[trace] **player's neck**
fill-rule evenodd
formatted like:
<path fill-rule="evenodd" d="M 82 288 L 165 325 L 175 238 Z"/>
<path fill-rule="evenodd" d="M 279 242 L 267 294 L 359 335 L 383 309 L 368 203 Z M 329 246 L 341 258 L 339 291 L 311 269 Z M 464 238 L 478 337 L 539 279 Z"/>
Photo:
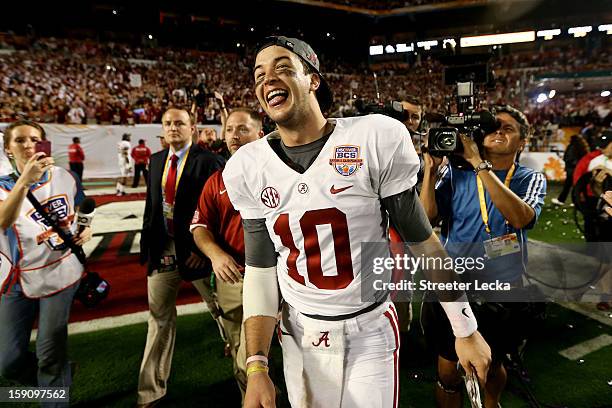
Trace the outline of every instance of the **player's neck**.
<path fill-rule="evenodd" d="M 289 126 L 278 125 L 279 133 L 284 144 L 289 147 L 303 145 L 314 142 L 322 137 L 329 132 L 328 122 L 320 112 L 316 115 L 313 111 L 312 115 L 307 116 L 298 126 L 289 125 Z"/>

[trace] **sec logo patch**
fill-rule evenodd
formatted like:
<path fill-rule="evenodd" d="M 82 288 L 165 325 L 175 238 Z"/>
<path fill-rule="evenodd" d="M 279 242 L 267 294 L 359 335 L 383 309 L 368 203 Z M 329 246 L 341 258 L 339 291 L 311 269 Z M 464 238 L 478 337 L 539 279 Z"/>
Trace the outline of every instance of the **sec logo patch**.
<path fill-rule="evenodd" d="M 267 187 L 262 190 L 261 196 L 261 200 L 263 204 L 270 208 L 275 208 L 279 206 L 280 202 L 280 196 L 276 189 L 272 187 Z"/>

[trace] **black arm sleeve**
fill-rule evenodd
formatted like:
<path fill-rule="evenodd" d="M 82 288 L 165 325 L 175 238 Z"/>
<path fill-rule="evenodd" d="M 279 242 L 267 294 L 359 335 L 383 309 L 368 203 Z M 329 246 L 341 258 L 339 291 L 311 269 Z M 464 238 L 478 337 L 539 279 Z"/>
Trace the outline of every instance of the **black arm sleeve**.
<path fill-rule="evenodd" d="M 382 205 L 388 212 L 391 224 L 400 235 L 404 242 L 419 243 L 428 239 L 432 233 L 432 228 L 425 212 L 420 202 L 416 188 L 416 186 L 401 193 L 391 196 L 382 199 Z"/>
<path fill-rule="evenodd" d="M 265 219 L 243 219 L 244 238 L 245 250 L 245 264 L 251 266 L 264 268 L 276 266 L 277 262 L 277 254 L 273 243 L 270 237 L 265 223 Z"/>

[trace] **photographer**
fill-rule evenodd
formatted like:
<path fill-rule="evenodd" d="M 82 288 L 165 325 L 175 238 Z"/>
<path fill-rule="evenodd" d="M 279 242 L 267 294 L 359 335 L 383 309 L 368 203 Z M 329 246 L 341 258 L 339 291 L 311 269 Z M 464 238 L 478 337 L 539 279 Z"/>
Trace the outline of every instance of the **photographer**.
<path fill-rule="evenodd" d="M 486 135 L 482 143 L 482 157 L 477 143 L 464 135 L 460 136 L 464 148 L 462 156 L 475 170 L 460 169 L 454 166 L 445 166 L 438 177 L 438 168 L 442 160 L 425 153 L 425 173 L 420 197 L 431 223 L 440 218 L 444 221 L 441 240 L 445 245 L 451 256 L 487 257 L 484 269 L 477 273 L 472 273 L 469 279 L 489 282 L 498 281 L 507 283 L 512 287 L 521 287 L 527 259 L 526 246 L 527 240 L 526 231 L 533 227 L 541 211 L 546 189 L 546 180 L 542 174 L 518 164 L 518 156 L 526 144 L 529 131 L 529 123 L 523 114 L 509 105 L 497 109 L 496 119 L 502 124 L 499 130 Z M 492 348 L 493 361 L 485 387 L 485 407 L 497 407 L 506 382 L 506 373 L 501 359 L 516 346 L 513 328 L 505 317 L 520 321 L 516 314 L 518 304 L 488 304 L 481 305 L 471 304 L 483 331 L 483 335 Z M 433 302 L 424 302 L 421 318 L 428 342 L 435 345 L 438 356 L 438 380 L 436 391 L 438 407 L 461 407 L 461 378 L 457 370 L 457 357 L 454 352 L 450 325 L 437 304 Z M 512 242 L 510 251 L 503 243 Z M 500 236 L 505 240 L 494 240 Z M 461 244 L 462 250 L 455 249 Z"/>
<path fill-rule="evenodd" d="M 41 152 L 35 152 L 35 146 L 44 136 L 44 129 L 35 122 L 23 120 L 13 123 L 5 129 L 4 147 L 7 154 L 14 162 L 14 173 L 0 178 L 0 225 L 3 231 L 0 237 L 0 247 L 7 250 L 3 255 L 8 255 L 13 265 L 6 279 L 1 282 L 0 323 L 0 376 L 27 385 L 43 387 L 70 387 L 72 380 L 67 351 L 67 327 L 71 305 L 83 271 L 83 266 L 67 245 L 40 215 L 26 197 L 30 191 L 46 210 L 50 217 L 57 217 L 59 223 L 69 235 L 76 234 L 72 241 L 79 246 L 91 239 L 91 228 L 85 227 L 77 235 L 75 221 L 77 209 L 84 197 L 80 184 L 70 172 L 54 165 L 54 159 Z M 35 320 L 39 320 L 36 344 L 36 357 L 28 351 L 30 335 Z"/>

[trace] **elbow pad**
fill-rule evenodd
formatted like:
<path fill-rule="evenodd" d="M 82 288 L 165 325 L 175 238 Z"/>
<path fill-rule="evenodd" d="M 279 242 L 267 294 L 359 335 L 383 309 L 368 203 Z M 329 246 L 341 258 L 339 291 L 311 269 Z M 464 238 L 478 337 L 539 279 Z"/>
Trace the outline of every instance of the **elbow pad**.
<path fill-rule="evenodd" d="M 243 321 L 246 321 L 249 317 L 260 316 L 265 316 L 277 318 L 279 307 L 279 293 L 276 269 L 276 266 L 265 268 L 256 267 L 245 265 L 245 271 L 243 289 Z"/>
<path fill-rule="evenodd" d="M 467 302 L 467 298 L 464 294 L 461 298 L 453 302 L 440 302 L 450 322 L 454 335 L 458 338 L 467 337 L 476 331 L 478 327 L 476 319 L 471 309 L 469 302 Z"/>

